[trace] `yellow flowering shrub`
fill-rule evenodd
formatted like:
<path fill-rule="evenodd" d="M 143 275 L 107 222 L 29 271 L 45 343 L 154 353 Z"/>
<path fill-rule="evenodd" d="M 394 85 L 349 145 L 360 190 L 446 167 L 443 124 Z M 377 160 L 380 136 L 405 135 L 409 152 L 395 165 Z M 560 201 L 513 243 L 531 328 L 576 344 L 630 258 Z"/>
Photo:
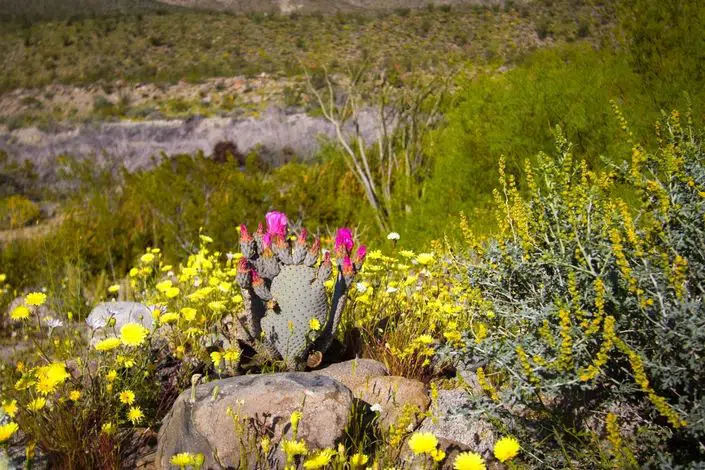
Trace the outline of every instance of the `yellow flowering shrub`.
<path fill-rule="evenodd" d="M 653 465 L 705 459 L 705 454 L 697 444 L 705 435 L 701 398 L 705 380 L 701 361 L 705 360 L 702 288 L 705 277 L 705 257 L 700 247 L 705 236 L 705 202 L 700 194 L 705 186 L 705 152 L 695 130 L 681 126 L 679 113 L 671 113 L 657 128 L 659 145 L 652 154 L 636 143 L 624 162 L 599 172 L 574 159 L 571 146 L 557 128 L 558 156 L 541 155 L 525 167 L 526 188 L 520 190 L 514 177 L 500 165 L 500 186 L 495 195 L 500 234 L 496 239 L 479 242 L 463 230 L 468 246 L 445 246 L 455 257 L 451 266 L 469 290 L 469 309 L 480 314 L 472 319 L 473 329 L 464 333 L 465 352 L 456 356 L 458 363 L 473 363 L 483 394 L 476 400 L 487 415 L 501 422 L 530 452 L 521 453 L 516 459 L 540 459 L 541 465 L 561 467 L 579 462 L 588 468 L 604 457 L 599 449 L 589 452 L 594 434 L 604 432 L 598 424 L 610 410 L 628 407 L 638 419 L 641 439 L 625 435 L 619 442 L 614 417 L 607 420 L 607 435 L 611 435 L 613 452 L 622 462 Z M 500 460 L 512 460 L 519 446 L 500 440 L 494 454 Z M 508 407 L 522 406 L 522 413 L 507 411 Z M 521 424 L 530 418 L 532 427 Z M 645 436 L 654 441 L 647 446 Z"/>

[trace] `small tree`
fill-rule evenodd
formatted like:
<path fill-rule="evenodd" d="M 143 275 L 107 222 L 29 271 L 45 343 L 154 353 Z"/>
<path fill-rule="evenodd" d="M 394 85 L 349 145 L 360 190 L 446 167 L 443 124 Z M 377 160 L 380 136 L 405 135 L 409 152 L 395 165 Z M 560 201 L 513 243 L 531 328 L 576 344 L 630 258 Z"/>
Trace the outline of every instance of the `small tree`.
<path fill-rule="evenodd" d="M 383 70 L 374 71 L 364 66 L 350 72 L 346 77 L 333 77 L 324 66 L 321 79 L 317 79 L 307 70 L 308 89 L 315 99 L 324 116 L 333 126 L 337 143 L 341 146 L 346 164 L 364 189 L 367 200 L 374 211 L 378 228 L 383 232 L 390 230 L 393 214 L 410 211 L 408 201 L 420 195 L 421 184 L 429 169 L 429 159 L 423 145 L 429 132 L 439 120 L 441 105 L 445 96 L 452 74 L 437 74 L 431 77 L 411 75 L 403 77 Z M 362 135 L 361 121 L 365 119 L 372 119 L 377 132 L 374 137 Z"/>

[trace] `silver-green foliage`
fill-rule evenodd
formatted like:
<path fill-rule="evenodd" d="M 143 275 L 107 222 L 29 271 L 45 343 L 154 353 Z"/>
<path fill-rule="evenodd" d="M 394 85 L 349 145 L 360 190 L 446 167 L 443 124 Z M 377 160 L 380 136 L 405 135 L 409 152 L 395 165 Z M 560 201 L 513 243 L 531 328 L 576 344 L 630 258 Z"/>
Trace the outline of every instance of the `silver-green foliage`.
<path fill-rule="evenodd" d="M 658 146 L 652 154 L 635 143 L 630 161 L 607 172 L 591 172 L 584 163 L 573 161 L 570 146 L 559 134 L 558 158 L 540 157 L 539 170 L 527 166 L 528 194 L 518 191 L 511 177 L 503 177 L 503 190 L 496 193 L 503 236 L 457 259 L 469 289 L 477 291 L 487 335 L 470 334 L 466 350 L 446 351 L 472 369 L 482 366 L 488 392 L 484 409 L 521 439 L 533 462 L 545 468 L 554 466 L 643 465 L 660 468 L 705 463 L 705 243 L 705 153 L 701 138 L 674 113 L 657 125 Z M 616 415 L 628 450 L 593 445 L 592 439 L 604 439 L 607 413 Z M 490 399 L 492 386 L 497 388 L 498 399 Z"/>

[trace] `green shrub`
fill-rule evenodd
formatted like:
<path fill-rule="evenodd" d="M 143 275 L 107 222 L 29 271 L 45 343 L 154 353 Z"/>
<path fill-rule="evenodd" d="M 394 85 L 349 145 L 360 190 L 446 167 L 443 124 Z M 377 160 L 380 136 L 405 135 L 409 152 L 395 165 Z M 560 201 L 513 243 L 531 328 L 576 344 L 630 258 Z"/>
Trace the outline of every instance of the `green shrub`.
<path fill-rule="evenodd" d="M 0 229 L 17 229 L 28 225 L 39 218 L 41 212 L 38 205 L 25 197 L 18 195 L 14 195 L 0 201 Z"/>
<path fill-rule="evenodd" d="M 553 145 L 552 127 L 560 125 L 570 141 L 574 143 L 574 153 L 587 159 L 590 168 L 601 167 L 600 154 L 618 160 L 630 147 L 618 134 L 620 124 L 611 112 L 610 101 L 615 99 L 628 114 L 640 117 L 632 125 L 637 137 L 646 136 L 648 127 L 659 115 L 645 94 L 641 78 L 631 70 L 627 57 L 607 52 L 598 52 L 583 43 L 535 52 L 517 67 L 503 74 L 481 74 L 475 78 L 459 83 L 455 105 L 445 114 L 446 124 L 437 134 L 430 146 L 435 162 L 432 178 L 427 184 L 424 200 L 417 209 L 416 224 L 410 224 L 404 228 L 422 243 L 440 233 L 427 227 L 446 228 L 445 214 L 465 211 L 475 229 L 490 233 L 494 228 L 487 221 L 487 212 L 491 204 L 498 159 L 504 155 L 508 172 L 518 177 L 518 183 L 523 189 L 525 182 L 521 176 L 523 159 L 540 151 L 549 151 Z M 645 139 L 648 146 L 654 139 Z"/>
<path fill-rule="evenodd" d="M 479 246 L 473 240 L 468 255 L 455 259 L 468 290 L 476 293 L 470 307 L 485 328 L 467 333 L 468 349 L 460 354 L 467 367 L 482 367 L 483 386 L 488 393 L 484 408 L 517 436 L 536 466 L 549 467 L 577 466 L 585 469 L 611 465 L 628 469 L 643 464 L 657 469 L 705 461 L 702 444 L 705 438 L 705 368 L 705 311 L 701 300 L 705 283 L 705 255 L 701 249 L 705 235 L 705 148 L 691 127 L 681 127 L 680 116 L 674 112 L 657 126 L 658 150 L 650 154 L 634 143 L 630 161 L 607 172 L 592 172 L 559 132 L 557 159 L 541 154 L 536 165 L 526 163 L 528 193 L 522 198 L 513 177 L 500 168 L 502 190 L 495 192 L 500 232 L 498 240 Z M 632 205 L 615 196 L 615 185 L 627 186 L 639 199 Z"/>

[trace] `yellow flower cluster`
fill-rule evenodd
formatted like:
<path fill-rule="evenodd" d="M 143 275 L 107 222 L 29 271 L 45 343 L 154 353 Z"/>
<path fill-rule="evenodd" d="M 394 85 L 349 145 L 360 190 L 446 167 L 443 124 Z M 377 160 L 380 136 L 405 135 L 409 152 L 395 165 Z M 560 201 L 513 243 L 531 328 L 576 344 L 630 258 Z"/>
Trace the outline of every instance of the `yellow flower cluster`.
<path fill-rule="evenodd" d="M 481 387 L 490 397 L 494 401 L 499 401 L 499 397 L 495 388 L 487 379 L 485 375 L 483 367 L 479 367 L 476 372 L 477 378 L 479 383 Z"/>
<path fill-rule="evenodd" d="M 572 368 L 573 361 L 572 357 L 573 341 L 571 331 L 572 325 L 570 315 L 570 311 L 564 308 L 559 310 L 558 314 L 560 321 L 560 335 L 562 339 L 560 347 L 559 355 L 556 361 L 556 369 L 565 371 Z"/>
<path fill-rule="evenodd" d="M 649 381 L 646 375 L 641 357 L 619 338 L 615 337 L 615 344 L 628 358 L 636 382 L 647 395 L 649 399 L 660 414 L 665 417 L 674 428 L 685 427 L 688 423 L 681 418 L 680 414 L 669 405 L 665 399 L 657 394 L 650 385 Z"/>

